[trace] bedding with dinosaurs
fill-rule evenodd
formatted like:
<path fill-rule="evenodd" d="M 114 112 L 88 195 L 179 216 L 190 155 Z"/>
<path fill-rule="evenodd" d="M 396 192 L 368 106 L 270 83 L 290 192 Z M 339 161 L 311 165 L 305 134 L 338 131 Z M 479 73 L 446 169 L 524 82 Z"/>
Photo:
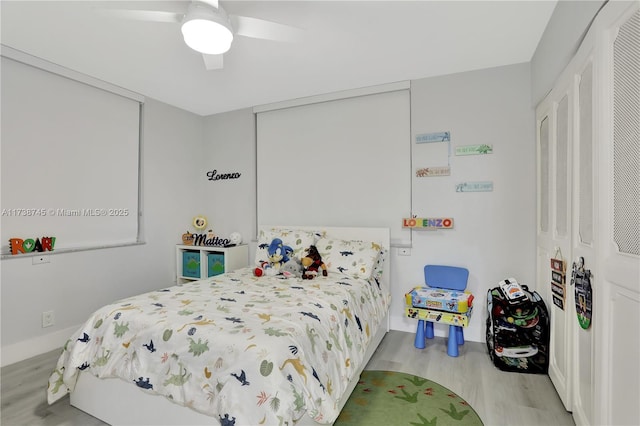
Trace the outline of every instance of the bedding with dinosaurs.
<path fill-rule="evenodd" d="M 281 276 L 255 276 L 252 267 L 218 276 L 131 297 L 97 310 L 67 343 L 49 380 L 48 399 L 51 404 L 72 390 L 81 371 L 103 378 L 119 377 L 146 392 L 171 398 L 175 402 L 211 416 L 217 421 L 234 419 L 235 424 L 291 424 L 306 413 L 320 423 L 332 423 L 338 415 L 338 398 L 359 370 L 367 344 L 377 330 L 389 304 L 389 296 L 382 294 L 373 277 L 368 280 L 336 273 L 322 279 L 309 281 L 285 279 Z"/>

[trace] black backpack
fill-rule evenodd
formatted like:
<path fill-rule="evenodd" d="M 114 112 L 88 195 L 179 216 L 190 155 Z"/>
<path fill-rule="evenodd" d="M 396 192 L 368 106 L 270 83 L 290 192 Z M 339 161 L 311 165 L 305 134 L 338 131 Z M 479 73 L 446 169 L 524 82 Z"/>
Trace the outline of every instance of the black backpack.
<path fill-rule="evenodd" d="M 549 314 L 545 303 L 537 292 L 530 292 L 526 285 L 521 285 L 522 289 L 526 292 L 527 298 L 517 303 L 508 302 L 499 286 L 489 290 L 487 294 L 486 342 L 490 358 L 496 367 L 505 371 L 546 374 L 548 370 L 549 350 Z"/>

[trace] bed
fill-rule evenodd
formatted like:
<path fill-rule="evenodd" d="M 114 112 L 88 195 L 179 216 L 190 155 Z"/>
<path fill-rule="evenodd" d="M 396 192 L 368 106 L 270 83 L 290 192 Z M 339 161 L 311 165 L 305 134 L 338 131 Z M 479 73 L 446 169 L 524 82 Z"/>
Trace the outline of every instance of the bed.
<path fill-rule="evenodd" d="M 121 300 L 97 310 L 67 342 L 49 381 L 48 398 L 50 404 L 70 393 L 72 405 L 110 424 L 248 425 L 269 424 L 333 424 L 356 384 L 362 371 L 389 328 L 389 230 L 384 228 L 303 227 L 260 226 L 255 259 L 259 265 L 269 241 L 280 237 L 292 258 L 303 256 L 309 245 L 317 246 L 329 273 L 309 280 L 281 275 L 254 276 L 255 265 L 214 277 L 166 288 Z"/>

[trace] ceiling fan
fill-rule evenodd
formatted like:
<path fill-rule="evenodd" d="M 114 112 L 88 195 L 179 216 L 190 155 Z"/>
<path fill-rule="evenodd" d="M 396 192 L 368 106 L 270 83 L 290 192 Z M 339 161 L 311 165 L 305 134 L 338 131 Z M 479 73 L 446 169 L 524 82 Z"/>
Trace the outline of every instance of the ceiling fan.
<path fill-rule="evenodd" d="M 299 40 L 303 32 L 298 28 L 270 21 L 245 16 L 231 15 L 227 14 L 217 0 L 196 0 L 191 2 L 184 13 L 155 10 L 144 10 L 113 8 L 100 8 L 101 12 L 118 18 L 180 24 L 185 44 L 194 50 L 202 53 L 206 70 L 223 69 L 223 54 L 230 49 L 234 36 L 241 36 L 278 41 L 286 41 L 290 42 Z"/>

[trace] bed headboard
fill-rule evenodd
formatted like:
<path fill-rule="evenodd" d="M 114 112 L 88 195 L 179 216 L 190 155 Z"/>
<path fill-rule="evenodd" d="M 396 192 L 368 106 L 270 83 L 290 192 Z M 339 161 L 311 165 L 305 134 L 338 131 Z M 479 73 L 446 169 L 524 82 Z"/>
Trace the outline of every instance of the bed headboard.
<path fill-rule="evenodd" d="M 348 240 L 359 240 L 376 242 L 387 250 L 383 272 L 383 278 L 380 284 L 382 289 L 386 290 L 391 295 L 390 282 L 390 232 L 389 228 L 366 227 L 343 227 L 321 226 L 304 226 L 282 225 L 260 225 L 258 230 L 267 230 L 273 228 L 283 228 L 304 230 L 311 231 L 318 233 L 325 233 L 337 238 Z"/>

